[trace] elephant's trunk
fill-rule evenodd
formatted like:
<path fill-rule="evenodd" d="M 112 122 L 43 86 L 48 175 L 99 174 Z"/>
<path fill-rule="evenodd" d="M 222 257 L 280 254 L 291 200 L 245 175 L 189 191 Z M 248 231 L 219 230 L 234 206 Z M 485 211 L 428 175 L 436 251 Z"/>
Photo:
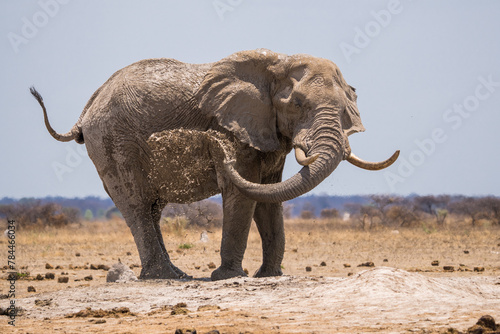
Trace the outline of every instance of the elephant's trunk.
<path fill-rule="evenodd" d="M 317 157 L 314 161 L 306 165 L 296 174 L 290 178 L 282 182 L 273 184 L 258 184 L 250 182 L 241 177 L 234 168 L 232 163 L 226 163 L 225 167 L 232 181 L 241 192 L 248 197 L 260 202 L 283 202 L 300 196 L 310 191 L 320 183 L 333 172 L 343 158 L 345 146 L 340 120 L 336 117 L 331 117 L 331 111 L 318 111 L 311 127 L 310 137 L 313 144 L 307 152 L 309 157 Z"/>

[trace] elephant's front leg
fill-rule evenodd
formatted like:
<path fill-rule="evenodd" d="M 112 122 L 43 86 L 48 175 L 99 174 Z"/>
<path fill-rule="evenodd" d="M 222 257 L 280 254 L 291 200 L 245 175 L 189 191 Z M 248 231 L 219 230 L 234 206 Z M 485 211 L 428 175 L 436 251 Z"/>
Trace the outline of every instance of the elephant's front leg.
<path fill-rule="evenodd" d="M 283 215 L 282 203 L 257 203 L 254 218 L 256 223 L 262 240 L 263 256 L 263 261 L 262 265 L 255 275 L 255 277 L 282 276 L 281 264 L 283 259 L 285 247 L 285 239 Z"/>
<path fill-rule="evenodd" d="M 211 276 L 211 280 L 217 280 L 226 279 L 239 276 L 247 276 L 242 267 L 242 262 L 246 248 L 249 231 L 255 208 L 256 202 L 247 198 L 241 194 L 232 186 L 232 190 L 223 194 L 223 224 L 221 248 L 221 266 L 214 271 Z"/>

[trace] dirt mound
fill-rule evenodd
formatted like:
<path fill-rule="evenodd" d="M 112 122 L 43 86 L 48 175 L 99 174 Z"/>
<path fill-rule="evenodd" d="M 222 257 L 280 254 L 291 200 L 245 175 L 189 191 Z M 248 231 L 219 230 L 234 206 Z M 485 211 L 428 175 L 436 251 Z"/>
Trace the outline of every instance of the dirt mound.
<path fill-rule="evenodd" d="M 500 287 L 498 278 L 480 275 L 465 277 L 446 277 L 434 278 L 393 268 L 378 267 L 344 278 L 313 278 L 290 276 L 258 279 L 252 278 L 239 278 L 214 282 L 202 280 L 156 280 L 119 283 L 109 283 L 94 287 L 71 288 L 51 293 L 39 294 L 17 300 L 17 304 L 25 310 L 24 321 L 36 321 L 43 318 L 60 319 L 67 322 L 75 319 L 64 319 L 64 315 L 84 313 L 94 317 L 93 312 L 112 312 L 125 308 L 130 312 L 123 316 L 137 315 L 128 325 L 151 321 L 159 317 L 165 318 L 176 317 L 176 323 L 183 319 L 191 327 L 207 331 L 214 329 L 232 331 L 225 326 L 257 332 L 343 332 L 362 332 L 366 331 L 393 332 L 455 328 L 470 328 L 481 315 L 490 314 L 494 317 L 500 318 Z M 51 299 L 51 303 L 45 306 L 36 305 L 35 300 Z M 174 305 L 179 305 L 187 312 L 172 312 Z M 214 305 L 206 309 L 207 304 Z"/>

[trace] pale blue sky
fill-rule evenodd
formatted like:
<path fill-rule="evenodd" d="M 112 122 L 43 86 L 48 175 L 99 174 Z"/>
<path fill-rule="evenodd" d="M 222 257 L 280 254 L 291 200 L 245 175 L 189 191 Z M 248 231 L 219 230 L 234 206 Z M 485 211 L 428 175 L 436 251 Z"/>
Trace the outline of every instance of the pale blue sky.
<path fill-rule="evenodd" d="M 105 195 L 101 182 L 82 145 L 56 142 L 45 129 L 41 110 L 27 89 L 34 84 L 44 98 L 52 125 L 59 132 L 67 132 L 75 122 L 89 97 L 115 71 L 142 58 L 166 57 L 194 63 L 212 62 L 240 50 L 264 48 L 288 54 L 305 53 L 330 59 L 339 66 L 349 84 L 357 88 L 359 109 L 367 131 L 350 137 L 351 146 L 358 156 L 371 160 L 385 160 L 395 149 L 401 149 L 401 159 L 386 171 L 372 172 L 361 170 L 344 162 L 333 174 L 311 193 L 338 195 L 384 193 L 500 195 L 500 157 L 498 153 L 500 116 L 500 1 L 409 1 L 303 1 L 235 0 L 205 1 L 42 0 L 38 1 L 0 1 L 0 93 L 0 150 L 3 158 L 0 167 L 0 197 L 14 197 L 55 195 L 70 196 Z M 284 177 L 290 176 L 300 168 L 292 159 L 288 159 Z"/>

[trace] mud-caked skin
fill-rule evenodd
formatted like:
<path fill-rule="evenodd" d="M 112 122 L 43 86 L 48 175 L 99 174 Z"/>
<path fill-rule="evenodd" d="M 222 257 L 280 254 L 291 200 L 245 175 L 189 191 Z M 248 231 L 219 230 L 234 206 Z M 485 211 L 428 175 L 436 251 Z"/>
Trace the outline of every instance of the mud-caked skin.
<path fill-rule="evenodd" d="M 172 264 L 165 248 L 159 224 L 162 209 L 168 202 L 185 203 L 199 200 L 222 192 L 223 201 L 223 225 L 221 251 L 221 265 L 211 274 L 214 280 L 246 275 L 241 267 L 251 222 L 255 220 L 262 239 L 263 263 L 255 275 L 259 277 L 282 275 L 281 264 L 284 255 L 285 239 L 281 202 L 305 194 L 327 177 L 350 152 L 347 135 L 364 130 L 356 104 L 356 92 L 345 81 L 336 65 L 331 61 L 306 55 L 289 56 L 260 49 L 236 53 L 215 63 L 203 64 L 187 64 L 171 59 L 152 59 L 140 61 L 117 71 L 91 97 L 74 127 L 67 134 L 58 134 L 50 126 L 41 96 L 33 88 L 32 93 L 43 107 L 46 126 L 53 137 L 61 141 L 75 140 L 84 143 L 107 192 L 123 215 L 133 235 L 140 256 L 142 267 L 140 278 L 181 278 L 187 275 Z M 298 150 L 297 160 L 305 167 L 293 177 L 282 182 L 281 178 L 286 156 L 294 146 Z"/>

